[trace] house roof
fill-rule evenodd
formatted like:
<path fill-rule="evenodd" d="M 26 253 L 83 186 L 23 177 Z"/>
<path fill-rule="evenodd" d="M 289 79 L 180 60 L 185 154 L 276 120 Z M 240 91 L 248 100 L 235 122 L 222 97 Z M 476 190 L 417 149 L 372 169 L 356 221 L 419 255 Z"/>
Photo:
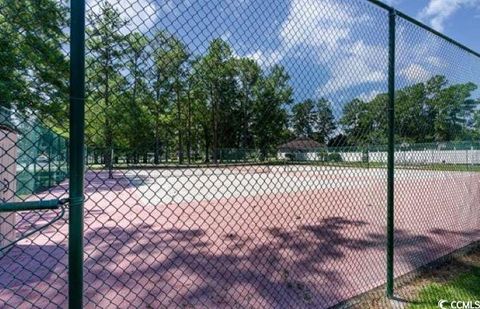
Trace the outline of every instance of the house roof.
<path fill-rule="evenodd" d="M 293 140 L 279 146 L 278 147 L 279 150 L 300 150 L 317 149 L 326 146 L 316 141 L 309 138 L 304 137 L 300 137 Z"/>

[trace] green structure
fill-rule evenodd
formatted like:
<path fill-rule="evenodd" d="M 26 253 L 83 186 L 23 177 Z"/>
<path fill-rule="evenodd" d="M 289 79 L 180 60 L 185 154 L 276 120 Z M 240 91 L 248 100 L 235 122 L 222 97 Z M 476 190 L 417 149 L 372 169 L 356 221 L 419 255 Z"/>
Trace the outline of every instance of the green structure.
<path fill-rule="evenodd" d="M 17 132 L 16 151 L 16 180 L 17 178 L 16 193 L 18 196 L 22 196 L 34 193 L 40 192 L 56 185 L 65 180 L 68 174 L 68 166 L 67 162 L 68 154 L 68 140 L 48 128 L 33 116 L 29 117 L 5 108 L 0 108 L 0 124 L 4 126 L 8 127 Z"/>

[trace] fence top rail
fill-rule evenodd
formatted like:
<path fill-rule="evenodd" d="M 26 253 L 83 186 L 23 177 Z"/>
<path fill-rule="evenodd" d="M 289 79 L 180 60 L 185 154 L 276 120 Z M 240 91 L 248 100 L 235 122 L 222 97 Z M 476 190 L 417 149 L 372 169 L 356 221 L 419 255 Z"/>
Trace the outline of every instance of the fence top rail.
<path fill-rule="evenodd" d="M 427 25 L 404 13 L 398 10 L 391 6 L 384 3 L 379 0 L 366 0 L 369 2 L 391 12 L 393 12 L 398 16 L 418 26 L 431 33 L 464 50 L 479 58 L 480 58 L 480 53 L 475 51 L 474 50 L 459 42 L 438 31 Z"/>

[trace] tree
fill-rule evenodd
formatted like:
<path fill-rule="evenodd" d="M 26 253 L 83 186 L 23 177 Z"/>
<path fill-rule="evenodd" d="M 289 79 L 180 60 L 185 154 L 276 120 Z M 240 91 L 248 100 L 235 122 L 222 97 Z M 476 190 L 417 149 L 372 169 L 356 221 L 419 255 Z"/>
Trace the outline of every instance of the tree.
<path fill-rule="evenodd" d="M 472 93 L 477 89 L 477 85 L 470 83 L 449 85 L 445 76 L 435 76 L 423 83 L 418 83 L 396 91 L 395 117 L 396 137 L 398 143 L 413 143 L 437 141 L 437 142 L 446 141 L 471 139 L 474 113 L 477 103 L 472 97 Z M 379 94 L 369 102 L 365 102 L 358 99 L 353 100 L 345 105 L 340 122 L 349 142 L 355 145 L 378 144 L 386 144 L 386 131 L 387 127 L 386 114 L 387 94 Z"/>
<path fill-rule="evenodd" d="M 224 41 L 220 39 L 215 39 L 210 44 L 206 55 L 199 60 L 195 73 L 202 77 L 198 78 L 203 88 L 203 94 L 206 100 L 210 110 L 213 141 L 213 163 L 218 163 L 220 146 L 226 147 L 231 143 L 235 127 L 232 123 L 234 116 L 232 112 L 232 106 L 235 101 L 236 88 L 235 77 L 235 63 L 232 57 L 232 52 L 230 46 Z M 207 142 L 207 150 L 209 143 Z M 206 159 L 208 162 L 208 154 Z"/>
<path fill-rule="evenodd" d="M 203 61 L 202 57 L 198 57 L 191 62 L 191 71 L 188 80 L 188 97 L 189 123 L 194 123 L 193 128 L 190 128 L 189 133 L 193 144 L 194 152 L 199 153 L 201 148 L 203 147 L 205 155 L 205 162 L 209 162 L 209 152 L 211 144 L 211 113 L 209 109 L 208 98 L 208 90 L 205 84 L 202 73 L 203 69 Z"/>
<path fill-rule="evenodd" d="M 435 112 L 434 129 L 435 141 L 449 141 L 463 139 L 465 138 L 467 120 L 470 116 L 476 105 L 474 100 L 471 97 L 471 93 L 476 90 L 477 86 L 472 83 L 468 83 L 464 84 L 458 84 L 449 86 L 438 91 L 434 97 L 429 101 Z"/>
<path fill-rule="evenodd" d="M 346 104 L 343 108 L 343 113 L 340 122 L 347 137 L 348 142 L 354 144 L 363 144 L 363 140 L 364 136 L 367 132 L 368 124 L 366 124 L 365 115 L 367 113 L 366 108 L 367 103 L 359 99 L 354 99 Z"/>
<path fill-rule="evenodd" d="M 165 31 L 158 31 L 154 36 L 150 44 L 153 64 L 150 71 L 150 79 L 153 98 L 149 103 L 147 107 L 152 117 L 154 141 L 154 163 L 159 165 L 160 159 L 160 152 L 162 145 L 165 151 L 166 160 L 168 156 L 168 151 L 169 139 L 172 134 L 170 126 L 172 124 L 171 111 L 171 99 L 173 91 L 171 83 L 172 82 L 171 67 L 169 67 L 171 41 L 172 35 Z M 164 141 L 161 143 L 162 137 Z"/>
<path fill-rule="evenodd" d="M 346 147 L 351 146 L 348 142 L 348 140 L 347 136 L 341 133 L 340 133 L 336 135 L 329 140 L 327 146 L 330 147 Z"/>
<path fill-rule="evenodd" d="M 252 128 L 255 138 L 256 146 L 260 149 L 261 159 L 264 160 L 269 152 L 273 150 L 282 141 L 282 137 L 286 134 L 288 121 L 286 107 L 292 103 L 292 98 L 293 90 L 289 83 L 289 77 L 283 66 L 275 65 L 267 76 L 263 76 L 260 80 L 256 88 L 256 95 L 257 99 L 253 106 L 253 119 Z"/>
<path fill-rule="evenodd" d="M 396 94 L 396 122 L 397 134 L 402 141 L 411 142 L 422 142 L 459 140 L 467 138 L 468 132 L 467 128 L 469 119 L 472 117 L 472 112 L 475 107 L 475 102 L 471 97 L 472 92 L 477 89 L 475 84 L 471 83 L 449 85 L 448 81 L 445 76 L 435 76 L 424 83 L 418 83 L 400 90 Z"/>
<path fill-rule="evenodd" d="M 314 127 L 315 131 L 314 135 L 314 139 L 322 144 L 326 144 L 330 135 L 334 132 L 336 128 L 335 119 L 331 106 L 330 102 L 323 98 L 318 100 L 315 104 Z"/>
<path fill-rule="evenodd" d="M 311 138 L 323 144 L 327 143 L 329 137 L 336 128 L 335 119 L 331 106 L 328 100 L 322 98 L 316 101 L 309 99 L 295 105 L 292 109 L 292 125 L 295 135 Z"/>
<path fill-rule="evenodd" d="M 126 77 L 128 85 L 125 95 L 126 99 L 126 103 L 118 107 L 121 109 L 119 118 L 121 118 L 120 124 L 121 136 L 125 139 L 125 143 L 127 150 L 127 155 L 132 156 L 135 163 L 139 163 L 139 154 L 147 152 L 151 146 L 150 142 L 150 131 L 151 123 L 147 109 L 148 102 L 152 102 L 153 98 L 148 88 L 147 72 L 150 55 L 148 48 L 148 38 L 143 34 L 136 32 L 126 35 L 126 48 L 124 57 L 128 73 Z"/>
<path fill-rule="evenodd" d="M 399 139 L 398 143 L 411 143 L 431 141 L 433 138 L 432 134 L 433 122 L 431 118 L 433 116 L 427 106 L 428 96 L 427 90 L 424 83 L 419 83 L 399 90 L 396 94 L 395 115 L 395 123 L 396 133 Z"/>
<path fill-rule="evenodd" d="M 348 142 L 354 145 L 361 146 L 372 144 L 385 144 L 387 135 L 386 134 L 387 127 L 386 116 L 386 105 L 388 98 L 386 94 L 380 94 L 369 102 L 365 102 L 359 99 L 355 99 L 345 105 L 343 109 L 343 115 L 340 121 L 344 131 L 348 138 Z"/>
<path fill-rule="evenodd" d="M 181 40 L 165 31 L 159 31 L 152 42 L 153 66 L 153 86 L 155 99 L 150 107 L 153 112 L 155 128 L 155 162 L 158 163 L 160 144 L 160 129 L 167 133 L 164 139 L 165 151 L 170 143 L 168 140 L 172 139 L 173 131 L 176 131 L 178 155 L 179 163 L 182 164 L 184 157 L 184 138 L 186 113 L 185 106 L 188 99 L 187 86 L 188 78 L 189 54 L 186 47 Z"/>
<path fill-rule="evenodd" d="M 176 127 L 178 139 L 178 145 L 179 163 L 182 164 L 184 160 L 184 143 L 185 117 L 184 103 L 187 99 L 185 94 L 187 67 L 189 55 L 186 47 L 179 39 L 171 38 L 170 45 L 169 73 L 173 76 L 172 83 L 172 87 L 175 95 L 176 123 Z"/>
<path fill-rule="evenodd" d="M 0 68 L 0 105 L 7 108 L 14 108 L 20 112 L 34 114 L 45 123 L 50 123 L 55 129 L 66 132 L 65 122 L 68 112 L 68 105 L 64 103 L 68 100 L 68 62 L 61 46 L 67 42 L 67 37 L 64 30 L 67 25 L 67 8 L 65 2 L 49 0 L 26 0 L 22 1 L 0 0 L 0 57 L 2 64 Z"/>
<path fill-rule="evenodd" d="M 473 113 L 470 125 L 471 129 L 471 138 L 472 140 L 476 140 L 480 139 L 480 111 L 478 110 L 477 110 L 473 112 Z M 477 99 L 477 104 L 480 104 L 480 99 Z"/>
<path fill-rule="evenodd" d="M 261 77 L 262 71 L 258 64 L 253 59 L 241 58 L 236 61 L 236 69 L 238 76 L 238 81 L 239 85 L 238 88 L 239 112 L 237 115 L 240 129 L 241 127 L 240 138 L 240 142 L 241 148 L 246 149 L 254 146 L 253 141 L 253 135 L 251 131 L 252 117 L 253 117 L 252 112 L 253 105 L 256 99 L 255 96 L 255 89 Z"/>
<path fill-rule="evenodd" d="M 87 47 L 88 59 L 88 87 L 90 94 L 86 109 L 87 122 L 89 135 L 93 137 L 92 142 L 101 146 L 104 150 L 104 162 L 109 171 L 109 178 L 113 177 L 112 169 L 113 165 L 112 156 L 115 144 L 115 124 L 119 122 L 117 120 L 120 101 L 125 98 L 121 95 L 123 93 L 126 82 L 125 77 L 119 72 L 123 67 L 122 61 L 126 51 L 126 38 L 120 31 L 127 23 L 121 19 L 119 12 L 108 2 L 104 1 L 99 6 L 100 10 L 99 13 L 92 13 L 87 31 L 88 35 Z M 103 140 L 100 141 L 95 137 L 100 135 Z"/>
<path fill-rule="evenodd" d="M 313 100 L 307 99 L 309 100 L 304 101 L 293 106 L 292 111 L 292 125 L 295 135 L 299 136 L 312 138 L 313 137 L 315 121 L 314 104 Z"/>

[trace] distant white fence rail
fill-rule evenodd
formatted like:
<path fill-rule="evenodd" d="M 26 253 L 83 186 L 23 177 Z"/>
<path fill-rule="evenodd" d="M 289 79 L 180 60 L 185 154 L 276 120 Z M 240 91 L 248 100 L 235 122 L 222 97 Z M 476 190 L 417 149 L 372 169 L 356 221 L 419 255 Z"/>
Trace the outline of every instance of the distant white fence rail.
<path fill-rule="evenodd" d="M 401 150 L 397 149 L 395 152 L 395 164 L 435 164 L 439 163 L 448 164 L 480 164 L 480 149 L 444 150 L 435 149 L 413 150 Z M 362 162 L 383 163 L 387 163 L 387 152 L 385 151 L 346 151 L 333 151 L 329 150 L 315 151 L 314 150 L 304 151 L 278 152 L 277 158 L 281 160 L 310 161 L 331 161 L 332 158 L 337 158 L 336 161 L 349 162 Z M 337 156 L 332 156 L 333 153 Z"/>
<path fill-rule="evenodd" d="M 398 150 L 395 153 L 395 163 L 400 164 L 433 164 L 437 163 L 454 164 L 480 164 L 480 150 L 473 149 L 469 150 L 442 150 L 428 149 L 426 150 L 410 150 L 406 151 Z M 358 152 L 339 152 L 343 162 L 360 162 L 364 161 L 373 162 L 387 162 L 387 152 L 370 152 L 366 153 Z M 368 160 L 366 159 L 368 155 Z"/>

